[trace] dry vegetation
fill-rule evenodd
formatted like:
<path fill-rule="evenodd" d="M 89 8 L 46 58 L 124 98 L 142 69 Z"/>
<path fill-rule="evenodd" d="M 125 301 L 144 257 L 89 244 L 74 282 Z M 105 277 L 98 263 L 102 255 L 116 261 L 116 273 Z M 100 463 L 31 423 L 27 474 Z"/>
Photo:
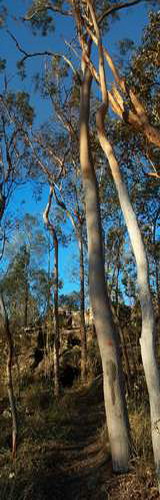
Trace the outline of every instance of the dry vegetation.
<path fill-rule="evenodd" d="M 0 422 L 1 429 L 0 450 L 0 500 L 79 500 L 131 499 L 158 498 L 158 492 L 155 479 L 151 444 L 148 402 L 146 392 L 140 393 L 137 384 L 136 397 L 128 398 L 128 402 L 134 446 L 130 472 L 126 475 L 113 475 L 109 447 L 106 439 L 105 416 L 101 374 L 95 376 L 95 372 L 99 369 L 99 364 L 96 354 L 95 340 L 89 351 L 91 356 L 90 367 L 90 382 L 84 386 L 79 380 L 75 381 L 72 387 L 63 389 L 61 397 L 59 401 L 54 398 L 52 384 L 44 375 L 44 371 L 40 369 L 31 374 L 28 369 L 21 379 L 16 395 L 19 425 L 19 434 L 17 458 L 13 461 L 11 455 L 11 418 L 5 386 L 1 391 L 0 398 L 1 407 Z"/>

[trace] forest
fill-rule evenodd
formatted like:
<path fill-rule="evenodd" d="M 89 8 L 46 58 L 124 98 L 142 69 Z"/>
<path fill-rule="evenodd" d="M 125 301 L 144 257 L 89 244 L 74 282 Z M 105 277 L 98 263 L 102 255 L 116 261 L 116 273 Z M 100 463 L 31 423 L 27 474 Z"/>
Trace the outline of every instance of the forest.
<path fill-rule="evenodd" d="M 160 215 L 160 0 L 27 0 L 23 1 L 0 0 L 0 30 L 1 42 L 0 65 L 0 358 L 0 500 L 103 500 L 160 499 Z"/>

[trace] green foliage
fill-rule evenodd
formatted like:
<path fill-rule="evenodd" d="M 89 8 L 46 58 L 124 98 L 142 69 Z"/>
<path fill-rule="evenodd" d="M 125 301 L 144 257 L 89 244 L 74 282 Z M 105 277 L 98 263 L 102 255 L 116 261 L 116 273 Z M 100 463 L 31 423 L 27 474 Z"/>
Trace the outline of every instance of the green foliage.
<path fill-rule="evenodd" d="M 28 125 L 32 125 L 32 124 L 34 117 L 34 111 L 32 107 L 30 106 L 29 101 L 30 97 L 28 93 L 24 92 L 21 91 L 16 94 L 16 102 L 15 102 L 17 109 L 20 114 L 20 116 L 25 117 L 25 120 Z"/>
<path fill-rule="evenodd" d="M 0 28 L 3 28 L 5 24 L 5 21 L 7 16 L 8 10 L 5 5 L 6 4 L 1 3 L 3 4 L 0 7 Z M 1 2 L 3 1 L 1 0 L 0 0 Z"/>
<path fill-rule="evenodd" d="M 35 113 L 33 107 L 29 104 L 30 97 L 28 93 L 23 91 L 20 91 L 16 93 L 10 92 L 8 92 L 5 97 L 5 102 L 7 107 L 9 111 L 14 113 L 15 119 L 17 119 L 23 123 L 23 124 L 32 125 L 35 115 Z"/>
<path fill-rule="evenodd" d="M 64 295 L 65 294 L 60 295 L 59 300 L 59 305 L 62 306 L 66 306 L 68 309 L 73 310 L 79 310 L 80 306 L 80 296 L 79 292 L 73 291 L 72 294 Z"/>
<path fill-rule="evenodd" d="M 133 40 L 132 40 L 128 38 L 124 38 L 124 39 L 119 41 L 118 43 L 120 51 L 120 54 L 124 56 L 126 55 L 128 51 L 134 50 L 135 47 L 134 44 Z"/>
<path fill-rule="evenodd" d="M 35 34 L 36 34 L 37 29 L 40 29 L 42 36 L 46 36 L 48 32 L 49 31 L 53 32 L 54 28 L 54 23 L 53 18 L 52 16 L 48 14 L 48 7 L 49 3 L 47 4 L 46 5 L 46 0 L 33 0 L 32 4 L 27 13 L 27 19 L 29 19 L 30 20 L 34 35 Z"/>
<path fill-rule="evenodd" d="M 24 60 L 22 60 L 22 59 L 17 62 L 17 67 L 19 75 L 22 80 L 24 80 L 26 76 L 26 70 Z"/>
<path fill-rule="evenodd" d="M 137 92 L 139 96 L 147 106 L 147 109 L 152 119 L 156 125 L 159 125 L 160 112 L 159 107 L 159 90 L 160 70 L 159 50 L 160 20 L 160 15 L 159 11 L 157 12 L 151 12 L 149 15 L 149 22 L 147 26 L 144 31 L 142 42 L 139 48 L 136 52 L 132 60 L 131 66 L 129 69 L 129 83 L 135 86 Z"/>

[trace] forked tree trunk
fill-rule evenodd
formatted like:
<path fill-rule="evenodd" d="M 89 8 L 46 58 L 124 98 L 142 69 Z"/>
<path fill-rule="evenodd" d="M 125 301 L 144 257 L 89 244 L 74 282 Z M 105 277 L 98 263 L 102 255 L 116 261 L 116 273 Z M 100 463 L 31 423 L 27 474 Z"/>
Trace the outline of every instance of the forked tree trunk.
<path fill-rule="evenodd" d="M 91 77 L 89 69 L 85 69 L 81 89 L 80 112 L 80 157 L 82 176 L 85 195 L 87 231 L 89 259 L 89 278 L 91 303 L 101 356 L 103 369 L 104 395 L 109 437 L 111 449 L 113 467 L 114 471 L 124 472 L 128 470 L 129 452 L 130 445 L 129 440 L 129 427 L 126 407 L 123 389 L 122 370 L 119 349 L 116 340 L 116 334 L 113 322 L 106 289 L 104 267 L 102 235 L 98 192 L 98 187 L 91 154 L 89 139 L 89 117 L 90 99 Z M 83 59 L 85 61 L 85 53 Z"/>
<path fill-rule="evenodd" d="M 154 314 L 150 289 L 149 285 L 148 264 L 141 234 L 137 221 L 136 216 L 134 212 L 117 162 L 112 148 L 105 135 L 104 124 L 104 119 L 106 108 L 104 103 L 97 114 L 97 121 L 99 140 L 108 160 L 117 190 L 121 207 L 127 227 L 136 261 L 137 269 L 137 279 L 139 290 L 139 296 L 141 305 L 142 317 L 142 328 L 140 341 L 142 360 L 148 389 L 150 405 L 151 421 L 152 439 L 155 463 L 158 480 L 159 489 L 160 491 L 160 380 L 158 367 L 155 350 L 155 329 Z"/>
<path fill-rule="evenodd" d="M 13 379 L 12 375 L 13 357 L 13 342 L 11 333 L 9 325 L 8 315 L 5 306 L 3 298 L 2 293 L 0 293 L 0 311 L 3 319 L 5 332 L 7 343 L 8 348 L 7 351 L 7 376 L 8 394 L 11 411 L 12 421 L 12 455 L 14 459 L 16 457 L 17 445 L 17 432 L 18 428 L 17 423 L 17 416 L 15 400 L 14 396 Z"/>

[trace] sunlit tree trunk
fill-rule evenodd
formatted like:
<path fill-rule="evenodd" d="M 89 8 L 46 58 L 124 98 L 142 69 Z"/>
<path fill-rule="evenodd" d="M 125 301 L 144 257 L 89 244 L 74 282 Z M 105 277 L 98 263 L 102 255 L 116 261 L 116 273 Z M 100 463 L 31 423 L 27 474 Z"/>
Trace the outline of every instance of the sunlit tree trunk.
<path fill-rule="evenodd" d="M 105 117 L 108 107 L 108 94 L 106 86 L 106 82 L 104 64 L 104 58 L 101 37 L 92 3 L 87 0 L 94 26 L 97 38 L 99 55 L 99 78 L 101 89 L 103 103 L 97 113 L 97 126 L 99 141 L 104 152 L 108 160 L 119 198 L 120 204 L 125 220 L 136 261 L 137 269 L 137 277 L 142 315 L 142 328 L 140 341 L 142 360 L 149 394 L 151 421 L 152 441 L 159 488 L 160 492 L 160 380 L 155 350 L 155 326 L 153 306 L 149 283 L 148 264 L 144 246 L 140 230 L 138 225 L 136 216 L 133 210 L 127 190 L 123 180 L 119 166 L 114 154 L 113 148 L 106 137 L 104 123 Z M 137 106 L 137 111 L 142 118 L 144 110 L 135 96 L 132 96 L 135 107 Z"/>
<path fill-rule="evenodd" d="M 122 370 L 119 349 L 116 340 L 116 332 L 114 327 L 106 289 L 104 267 L 102 236 L 98 191 L 98 187 L 91 154 L 89 138 L 89 119 L 90 99 L 91 77 L 90 70 L 85 68 L 81 88 L 80 111 L 80 159 L 83 183 L 85 195 L 87 231 L 89 259 L 89 274 L 90 296 L 94 319 L 100 350 L 102 360 L 104 387 L 104 396 L 109 436 L 112 457 L 113 469 L 120 472 L 128 470 L 129 452 L 129 427 L 123 389 Z M 83 62 L 85 59 L 85 54 L 83 54 Z"/>

